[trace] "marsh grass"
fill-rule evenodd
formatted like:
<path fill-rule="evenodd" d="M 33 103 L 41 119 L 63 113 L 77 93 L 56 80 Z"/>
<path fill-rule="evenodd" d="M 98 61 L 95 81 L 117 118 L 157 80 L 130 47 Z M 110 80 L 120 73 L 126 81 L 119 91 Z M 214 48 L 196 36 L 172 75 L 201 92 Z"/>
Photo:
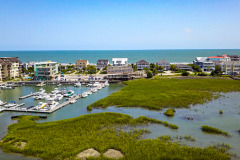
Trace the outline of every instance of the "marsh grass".
<path fill-rule="evenodd" d="M 103 157 L 103 153 L 110 149 L 115 149 L 121 151 L 124 155 L 123 160 L 143 160 L 150 159 L 148 160 L 171 159 L 200 159 L 223 160 L 229 160 L 230 156 L 226 150 L 221 150 L 214 148 L 197 148 L 185 146 L 181 146 L 177 143 L 167 142 L 158 138 L 154 139 L 140 139 L 141 135 L 149 132 L 149 130 L 143 129 L 126 132 L 121 130 L 121 126 L 126 125 L 132 126 L 150 123 L 154 123 L 155 119 L 149 119 L 146 117 L 133 118 L 128 115 L 117 113 L 99 113 L 95 114 L 83 115 L 79 117 L 52 122 L 38 123 L 33 122 L 36 117 L 30 116 L 20 116 L 18 123 L 12 124 L 8 127 L 8 134 L 4 136 L 3 141 L 0 145 L 4 152 L 10 152 L 21 153 L 27 156 L 36 156 L 46 160 L 57 159 L 75 159 L 77 154 L 87 149 L 92 148 L 100 152 L 101 156 L 97 159 L 105 160 L 109 158 Z M 17 142 L 26 142 L 26 146 L 23 148 L 16 147 L 13 145 Z M 117 132 L 116 128 L 119 128 Z"/>
<path fill-rule="evenodd" d="M 223 111 L 221 110 L 219 110 L 219 114 L 223 114 Z"/>
<path fill-rule="evenodd" d="M 235 91 L 240 91 L 240 81 L 229 80 L 225 79 L 188 79 L 182 80 L 171 78 L 173 79 L 149 79 L 151 80 L 144 79 L 140 79 L 131 81 L 123 82 L 126 86 L 117 92 L 113 93 L 109 96 L 99 100 L 90 105 L 93 107 L 100 107 L 105 108 L 109 106 L 128 107 L 141 107 L 150 109 L 154 109 L 158 110 L 162 108 L 172 107 L 176 108 L 189 107 L 189 105 L 202 104 L 213 99 L 219 98 L 219 94 L 214 96 L 214 94 L 221 92 L 225 93 Z"/>
<path fill-rule="evenodd" d="M 229 136 L 229 134 L 228 133 L 221 130 L 217 128 L 212 127 L 205 125 L 200 126 L 202 127 L 202 131 L 209 133 L 220 134 L 227 136 Z"/>
<path fill-rule="evenodd" d="M 173 117 L 175 112 L 175 109 L 169 109 L 164 112 L 164 113 L 166 116 Z"/>

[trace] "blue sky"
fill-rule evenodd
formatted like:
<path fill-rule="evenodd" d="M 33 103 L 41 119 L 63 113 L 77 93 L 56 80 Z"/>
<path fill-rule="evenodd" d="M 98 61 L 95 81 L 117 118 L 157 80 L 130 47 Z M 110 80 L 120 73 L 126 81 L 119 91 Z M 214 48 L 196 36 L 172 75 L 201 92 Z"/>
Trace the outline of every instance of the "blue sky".
<path fill-rule="evenodd" d="M 118 0 L 101 0 L 99 1 L 91 0 L 5 0 L 0 0 L 0 50 L 99 50 L 119 50 L 142 49 L 240 49 L 240 0 L 162 0 Z"/>

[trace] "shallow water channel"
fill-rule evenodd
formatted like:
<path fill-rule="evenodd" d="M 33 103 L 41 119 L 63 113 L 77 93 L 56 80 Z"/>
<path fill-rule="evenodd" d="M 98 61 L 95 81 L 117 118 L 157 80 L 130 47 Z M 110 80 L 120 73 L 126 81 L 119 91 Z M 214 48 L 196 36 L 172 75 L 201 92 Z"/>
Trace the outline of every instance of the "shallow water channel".
<path fill-rule="evenodd" d="M 48 118 L 39 120 L 37 122 L 42 122 L 53 121 L 75 117 L 85 114 L 104 112 L 115 112 L 127 114 L 133 117 L 146 116 L 150 118 L 154 118 L 178 125 L 180 129 L 176 130 L 170 129 L 161 125 L 152 124 L 139 127 L 148 129 L 152 132 L 143 136 L 146 138 L 155 138 L 162 135 L 169 135 L 173 137 L 180 136 L 190 135 L 196 139 L 196 141 L 191 141 L 175 139 L 175 141 L 178 141 L 182 144 L 190 146 L 205 147 L 219 143 L 227 143 L 231 146 L 230 152 L 237 153 L 240 157 L 240 146 L 239 148 L 240 136 L 238 130 L 240 127 L 240 93 L 236 92 L 224 94 L 220 98 L 201 105 L 196 105 L 189 108 L 181 109 L 176 109 L 175 117 L 169 118 L 162 113 L 166 110 L 157 111 L 138 108 L 123 108 L 109 107 L 106 109 L 93 109 L 92 112 L 87 112 L 86 107 L 90 104 L 115 92 L 121 89 L 124 86 L 120 84 L 109 84 L 111 85 L 85 98 L 79 99 L 77 103 L 69 105 L 58 110 L 52 114 L 48 114 Z M 19 97 L 39 90 L 39 88 L 32 86 L 24 86 L 11 90 L 3 90 L 0 94 L 0 99 L 4 101 L 14 101 L 18 103 L 25 103 L 25 107 L 33 105 L 37 105 L 39 101 L 35 100 L 31 97 L 23 100 L 18 100 Z M 18 121 L 15 120 L 11 121 L 11 115 L 21 115 L 24 113 L 16 112 L 5 112 L 0 114 L 0 139 L 7 134 L 7 126 Z M 201 125 L 207 125 L 218 128 L 229 133 L 232 137 L 221 136 L 223 135 L 207 134 L 201 131 Z M 24 157 L 18 154 L 3 153 L 0 149 L 0 159 L 12 160 L 13 159 L 38 159 L 31 157 Z M 60 86 L 59 91 L 63 88 L 74 90 L 76 94 L 80 94 L 88 89 L 88 87 L 75 88 L 72 86 Z M 51 92 L 57 86 L 51 85 L 42 87 L 48 92 Z M 184 119 L 183 116 L 188 116 L 193 118 L 193 120 Z M 219 114 L 219 110 L 223 111 L 222 115 Z"/>

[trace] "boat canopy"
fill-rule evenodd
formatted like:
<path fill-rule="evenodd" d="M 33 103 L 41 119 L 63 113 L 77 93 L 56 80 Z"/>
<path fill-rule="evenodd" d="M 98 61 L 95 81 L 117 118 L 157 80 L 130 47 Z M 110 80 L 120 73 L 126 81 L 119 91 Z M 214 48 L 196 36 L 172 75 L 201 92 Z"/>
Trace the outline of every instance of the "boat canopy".
<path fill-rule="evenodd" d="M 15 103 L 14 101 L 10 101 L 8 102 Z"/>

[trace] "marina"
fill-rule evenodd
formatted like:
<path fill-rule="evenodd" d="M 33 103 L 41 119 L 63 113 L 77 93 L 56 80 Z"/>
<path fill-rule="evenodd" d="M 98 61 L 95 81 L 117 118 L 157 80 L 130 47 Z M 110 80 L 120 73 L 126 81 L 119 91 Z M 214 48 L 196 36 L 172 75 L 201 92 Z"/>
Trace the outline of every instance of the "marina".
<path fill-rule="evenodd" d="M 26 96 L 19 97 L 19 101 L 20 100 L 26 99 L 32 97 L 36 100 L 44 100 L 44 99 L 49 102 L 46 103 L 40 102 L 36 106 L 32 105 L 28 107 L 24 108 L 25 103 L 16 104 L 14 101 L 9 101 L 9 103 L 3 103 L 2 106 L 1 112 L 5 111 L 20 112 L 41 113 L 46 114 L 50 114 L 70 104 L 73 104 L 77 102 L 79 98 L 84 98 L 96 92 L 109 85 L 107 82 L 103 83 L 96 82 L 89 86 L 88 90 L 80 94 L 74 94 L 74 90 L 69 90 L 67 93 L 65 88 L 64 87 L 61 91 L 57 89 L 59 88 L 53 88 L 55 89 L 50 92 L 52 93 L 47 94 L 44 89 L 40 88 L 39 91 L 25 95 Z M 61 103 L 55 102 L 57 101 L 61 101 L 63 97 L 67 97 L 66 100 Z M 81 87 L 78 82 L 77 87 L 77 88 Z"/>

